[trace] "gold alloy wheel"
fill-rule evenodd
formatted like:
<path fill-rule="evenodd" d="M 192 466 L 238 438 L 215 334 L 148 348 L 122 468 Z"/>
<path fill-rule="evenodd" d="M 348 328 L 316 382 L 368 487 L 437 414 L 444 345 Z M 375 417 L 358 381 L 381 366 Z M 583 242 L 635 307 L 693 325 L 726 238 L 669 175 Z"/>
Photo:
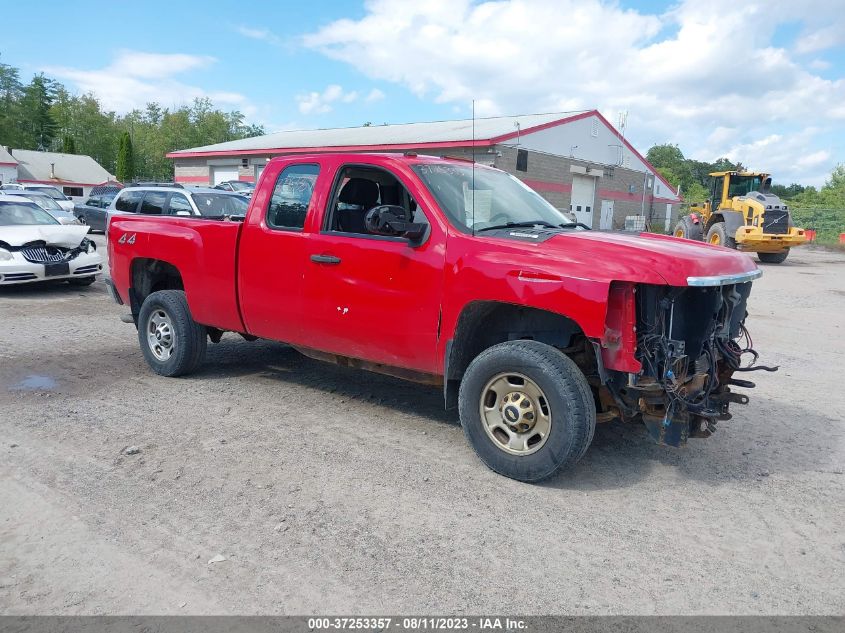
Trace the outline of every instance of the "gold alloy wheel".
<path fill-rule="evenodd" d="M 483 427 L 488 436 L 498 448 L 510 454 L 521 456 L 532 454 L 541 448 L 547 440 L 552 425 L 552 415 L 547 397 L 536 383 L 523 374 L 509 372 L 496 375 L 489 381 L 481 392 L 480 403 L 480 412 Z"/>
<path fill-rule="evenodd" d="M 720 245 L 721 243 L 720 235 L 716 232 L 714 231 L 709 237 L 708 242 L 712 245 Z"/>
<path fill-rule="evenodd" d="M 677 228 L 674 234 L 675 237 L 678 237 L 683 238 L 685 233 L 684 229 L 680 228 Z"/>

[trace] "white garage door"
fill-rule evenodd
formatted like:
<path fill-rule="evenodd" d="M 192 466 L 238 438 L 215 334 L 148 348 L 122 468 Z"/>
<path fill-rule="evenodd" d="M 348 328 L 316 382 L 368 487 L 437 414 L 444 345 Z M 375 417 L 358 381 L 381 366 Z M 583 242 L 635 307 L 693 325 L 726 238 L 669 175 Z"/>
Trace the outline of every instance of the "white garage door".
<path fill-rule="evenodd" d="M 592 177 L 573 174 L 571 201 L 570 209 L 575 214 L 577 221 L 582 223 L 592 228 L 593 218 L 593 210 L 595 198 L 595 178 Z"/>
<path fill-rule="evenodd" d="M 235 166 L 229 167 L 212 167 L 212 185 L 216 185 L 228 180 L 238 180 L 238 168 Z"/>

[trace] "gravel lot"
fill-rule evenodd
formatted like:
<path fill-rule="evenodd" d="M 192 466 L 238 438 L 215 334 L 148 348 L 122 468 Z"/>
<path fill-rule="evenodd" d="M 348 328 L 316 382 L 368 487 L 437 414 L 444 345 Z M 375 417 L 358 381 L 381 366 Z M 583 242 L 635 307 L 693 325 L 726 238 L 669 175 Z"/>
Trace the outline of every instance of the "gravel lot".
<path fill-rule="evenodd" d="M 580 465 L 542 485 L 526 485 L 497 476 L 480 464 L 463 437 L 455 413 L 443 411 L 440 391 L 307 360 L 283 345 L 226 335 L 197 375 L 176 380 L 154 376 L 143 363 L 134 328 L 118 320 L 124 309 L 109 301 L 102 281 L 85 290 L 62 286 L 0 290 L 0 612 L 7 614 L 338 613 L 688 614 L 845 614 L 845 388 L 845 254 L 803 248 L 781 266 L 768 266 L 751 295 L 749 325 L 764 364 L 781 364 L 779 374 L 752 374 L 760 386 L 710 440 L 692 440 L 683 451 L 653 446 L 640 426 L 603 425 Z"/>

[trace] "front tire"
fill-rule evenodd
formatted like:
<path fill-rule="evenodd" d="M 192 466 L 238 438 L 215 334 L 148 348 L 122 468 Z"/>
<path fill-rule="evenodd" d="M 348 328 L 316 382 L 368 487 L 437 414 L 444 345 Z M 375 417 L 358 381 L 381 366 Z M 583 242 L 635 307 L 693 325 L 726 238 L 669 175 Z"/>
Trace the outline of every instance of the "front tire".
<path fill-rule="evenodd" d="M 779 252 L 773 253 L 767 253 L 761 252 L 757 253 L 759 260 L 764 263 L 771 264 L 779 264 L 785 261 L 789 254 L 789 248 Z"/>
<path fill-rule="evenodd" d="M 707 235 L 707 241 L 709 244 L 721 246 L 733 249 L 736 249 L 737 244 L 734 238 L 727 235 L 727 233 L 724 222 L 716 222 L 709 228 Z"/>
<path fill-rule="evenodd" d="M 205 327 L 195 322 L 191 316 L 184 291 L 178 290 L 165 290 L 152 293 L 146 297 L 141 308 L 138 319 L 138 333 L 140 345 L 146 361 L 153 371 L 160 375 L 172 377 L 183 375 L 193 372 L 203 360 L 207 345 L 207 332 Z"/>
<path fill-rule="evenodd" d="M 536 341 L 522 340 L 501 343 L 484 351 L 470 363 L 460 385 L 459 396 L 460 421 L 465 434 L 480 459 L 495 472 L 520 481 L 537 482 L 549 477 L 559 470 L 572 466 L 583 456 L 592 440 L 596 422 L 595 405 L 587 380 L 574 362 L 555 348 Z"/>
<path fill-rule="evenodd" d="M 674 230 L 673 236 L 686 239 L 696 240 L 700 241 L 702 238 L 702 233 L 701 226 L 693 222 L 692 218 L 689 215 L 681 217 Z"/>

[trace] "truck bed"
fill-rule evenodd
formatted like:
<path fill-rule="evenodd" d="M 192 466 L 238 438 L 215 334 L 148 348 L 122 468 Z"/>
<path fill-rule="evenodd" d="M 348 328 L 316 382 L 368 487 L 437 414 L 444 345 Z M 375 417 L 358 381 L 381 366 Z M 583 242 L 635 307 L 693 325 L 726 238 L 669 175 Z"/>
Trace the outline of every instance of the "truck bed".
<path fill-rule="evenodd" d="M 238 306 L 236 282 L 237 245 L 242 223 L 210 219 L 132 215 L 114 215 L 111 220 L 108 232 L 110 266 L 116 287 L 122 290 L 133 287 L 131 276 L 133 267 L 143 266 L 145 259 L 157 259 L 172 265 L 182 274 L 188 302 L 193 318 L 204 325 L 240 332 L 245 331 Z M 126 290 L 120 297 L 127 305 L 131 302 Z M 137 254 L 144 254 L 140 260 Z"/>

